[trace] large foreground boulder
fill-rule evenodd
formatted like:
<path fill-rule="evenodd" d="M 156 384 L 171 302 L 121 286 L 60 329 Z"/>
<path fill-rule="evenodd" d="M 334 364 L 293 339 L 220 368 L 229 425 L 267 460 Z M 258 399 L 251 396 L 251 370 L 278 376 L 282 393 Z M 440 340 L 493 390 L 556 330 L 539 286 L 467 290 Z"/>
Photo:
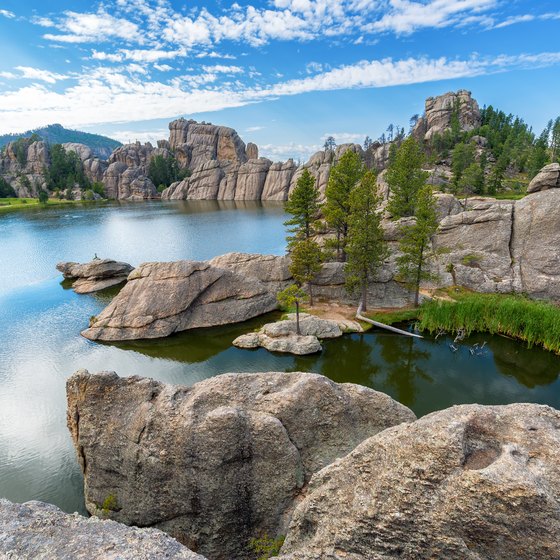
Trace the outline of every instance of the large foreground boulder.
<path fill-rule="evenodd" d="M 130 264 L 109 259 L 102 259 L 96 258 L 87 263 L 63 262 L 58 263 L 56 267 L 63 275 L 65 279 L 74 280 L 73 288 L 76 293 L 89 293 L 107 288 L 121 283 L 125 281 L 133 268 Z"/>
<path fill-rule="evenodd" d="M 123 289 L 82 334 L 88 339 L 111 341 L 165 337 L 177 332 L 195 328 L 215 326 L 244 321 L 274 310 L 277 304 L 275 295 L 259 280 L 239 275 L 227 270 L 213 266 L 207 262 L 189 261 L 143 263 L 129 275 L 127 284 Z"/>
<path fill-rule="evenodd" d="M 305 498 L 295 511 L 285 544 L 282 549 L 282 560 L 444 559 L 449 560 L 511 560 L 558 559 L 560 554 L 560 413 L 550 407 L 528 404 L 516 404 L 507 406 L 459 406 L 431 414 L 413 423 L 389 429 L 365 441 L 347 456 L 337 461 L 314 476 Z"/>
<path fill-rule="evenodd" d="M 74 374 L 67 383 L 68 423 L 84 476 L 86 505 L 91 513 L 97 514 L 109 495 L 115 504 L 108 516 L 123 523 L 159 528 L 212 560 L 240 560 L 253 557 L 249 549 L 250 538 L 285 534 L 295 503 L 301 499 L 311 475 L 350 451 L 363 440 L 391 426 L 415 420 L 412 412 L 386 395 L 358 385 L 335 383 L 320 375 L 305 373 L 224 374 L 189 387 L 170 385 L 139 377 L 119 378 L 114 372 L 92 375 L 83 370 Z"/>
<path fill-rule="evenodd" d="M 193 553 L 174 539 L 162 532 L 154 529 L 141 529 L 126 526 L 110 520 L 104 520 L 94 517 L 88 519 L 77 514 L 70 515 L 63 512 L 55 506 L 35 501 L 22 504 L 15 504 L 0 498 L 0 558 L 18 560 L 162 560 L 204 560 L 203 556 Z"/>

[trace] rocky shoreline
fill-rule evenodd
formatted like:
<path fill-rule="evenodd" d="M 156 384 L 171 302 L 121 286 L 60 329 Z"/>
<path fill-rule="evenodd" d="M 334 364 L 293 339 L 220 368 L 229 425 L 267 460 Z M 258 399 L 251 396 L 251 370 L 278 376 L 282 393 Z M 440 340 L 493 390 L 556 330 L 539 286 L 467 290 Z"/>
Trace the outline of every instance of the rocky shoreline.
<path fill-rule="evenodd" d="M 436 412 L 417 420 L 412 412 L 386 395 L 361 386 L 335 383 L 315 373 L 224 374 L 185 388 L 142 378 L 119 378 L 115 373 L 78 371 L 67 381 L 68 423 L 85 480 L 86 505 L 91 513 L 106 520 L 65 514 L 53 506 L 33 502 L 19 505 L 0 499 L 0 553 L 9 558 L 103 558 L 251 560 L 257 557 L 250 544 L 252 538 L 286 536 L 278 560 L 331 560 L 375 558 L 516 559 L 556 558 L 560 541 L 560 412 L 546 406 L 522 403 L 505 406 L 462 405 Z"/>

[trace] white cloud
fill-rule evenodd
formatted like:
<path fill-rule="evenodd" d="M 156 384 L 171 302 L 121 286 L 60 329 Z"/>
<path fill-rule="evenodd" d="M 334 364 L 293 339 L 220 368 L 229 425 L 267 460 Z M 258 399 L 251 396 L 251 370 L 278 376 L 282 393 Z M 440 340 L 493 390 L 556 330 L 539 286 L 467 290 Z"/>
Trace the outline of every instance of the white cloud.
<path fill-rule="evenodd" d="M 535 14 L 527 14 L 512 16 L 501 22 L 493 26 L 493 29 L 502 28 L 519 23 L 529 22 L 536 20 L 560 20 L 560 12 L 555 13 Z"/>
<path fill-rule="evenodd" d="M 173 70 L 173 69 L 174 68 L 167 64 L 154 64 L 154 68 L 159 71 L 166 72 Z"/>
<path fill-rule="evenodd" d="M 293 143 L 279 145 L 267 144 L 259 146 L 259 155 L 262 157 L 266 157 L 275 161 L 279 160 L 284 161 L 291 158 L 297 161 L 303 162 L 308 160 L 314 153 L 322 149 L 322 146 L 318 144 L 314 145 L 309 145 Z"/>
<path fill-rule="evenodd" d="M 18 77 L 17 75 L 11 72 L 7 71 L 0 71 L 0 78 L 10 79 L 14 79 Z"/>
<path fill-rule="evenodd" d="M 325 140 L 329 137 L 333 137 L 337 144 L 356 143 L 361 144 L 367 135 L 363 133 L 334 132 L 332 133 L 327 133 L 322 136 L 321 140 Z"/>
<path fill-rule="evenodd" d="M 81 13 L 70 11 L 64 12 L 64 18 L 57 22 L 52 22 L 54 27 L 63 32 L 62 34 L 45 34 L 43 37 L 48 40 L 69 43 L 101 42 L 111 39 L 122 39 L 128 41 L 135 41 L 139 43 L 143 41 L 138 25 L 126 19 L 115 17 L 101 10 L 96 13 Z"/>
<path fill-rule="evenodd" d="M 137 141 L 142 143 L 151 142 L 155 147 L 158 140 L 167 139 L 169 138 L 169 130 L 165 128 L 166 129 L 158 129 L 147 131 L 121 130 L 111 132 L 110 136 L 124 144 L 133 143 Z"/>
<path fill-rule="evenodd" d="M 204 65 L 202 69 L 206 72 L 217 73 L 224 73 L 228 74 L 243 73 L 244 69 L 238 66 L 226 65 L 218 65 L 208 66 Z"/>
<path fill-rule="evenodd" d="M 67 76 L 59 74 L 45 70 L 22 66 L 17 66 L 15 69 L 21 72 L 21 77 L 28 79 L 37 80 L 43 81 L 48 83 L 53 84 L 60 80 L 67 79 Z"/>
<path fill-rule="evenodd" d="M 173 59 L 177 57 L 183 57 L 187 54 L 185 49 L 171 50 L 172 51 L 157 49 L 120 49 L 114 53 L 109 53 L 97 51 L 94 48 L 91 58 L 95 60 L 105 60 L 113 62 L 118 62 L 126 60 L 130 60 L 136 62 L 156 62 L 160 60 Z"/>
<path fill-rule="evenodd" d="M 229 54 L 222 54 L 215 51 L 210 51 L 212 52 L 202 52 L 195 55 L 196 58 L 219 58 L 224 59 L 235 60 L 237 57 L 233 55 Z"/>
<path fill-rule="evenodd" d="M 7 18 L 12 19 L 16 17 L 15 13 L 5 9 L 0 9 L 0 16 L 6 17 Z"/>
<path fill-rule="evenodd" d="M 216 87 L 211 85 L 216 78 L 215 73 L 181 77 L 167 83 L 128 73 L 116 68 L 87 69 L 74 84 L 59 92 L 37 84 L 3 93 L 0 108 L 0 121 L 6 130 L 32 129 L 52 121 L 75 127 L 91 124 L 140 121 L 152 119 L 173 117 L 186 113 L 193 114 L 240 106 L 282 96 L 307 92 L 366 87 L 383 87 L 474 76 L 513 69 L 560 65 L 560 52 L 515 55 L 486 59 L 474 57 L 468 60 L 427 59 L 383 60 L 363 61 L 299 80 L 292 80 L 263 87 L 247 88 L 241 84 Z M 47 81 L 59 79 L 60 75 L 53 75 Z"/>
<path fill-rule="evenodd" d="M 475 13 L 493 8 L 498 0 L 430 0 L 426 2 L 407 0 L 389 0 L 386 13 L 378 20 L 363 26 L 364 31 L 390 31 L 400 34 L 409 34 L 419 29 L 432 27 L 437 28 L 458 24 L 468 13 Z"/>
<path fill-rule="evenodd" d="M 245 131 L 249 133 L 259 131 L 264 129 L 266 127 L 262 126 L 253 126 L 246 128 Z"/>

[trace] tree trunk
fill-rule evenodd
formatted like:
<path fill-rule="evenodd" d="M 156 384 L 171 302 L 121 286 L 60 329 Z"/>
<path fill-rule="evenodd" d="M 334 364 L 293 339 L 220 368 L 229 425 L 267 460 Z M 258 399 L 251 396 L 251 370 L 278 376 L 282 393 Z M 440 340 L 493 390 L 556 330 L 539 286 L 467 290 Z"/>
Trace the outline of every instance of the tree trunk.
<path fill-rule="evenodd" d="M 419 290 L 421 278 L 421 274 L 423 259 L 423 255 L 424 247 L 422 244 L 419 257 L 419 262 L 417 272 L 415 298 L 414 306 L 417 307 L 419 306 Z"/>
<path fill-rule="evenodd" d="M 312 282 L 308 282 L 309 293 L 310 301 L 310 305 L 312 308 L 314 304 L 313 293 L 313 286 Z"/>
<path fill-rule="evenodd" d="M 296 298 L 295 305 L 296 303 L 296 333 L 297 335 L 301 335 L 300 327 L 299 312 L 299 302 Z"/>
<path fill-rule="evenodd" d="M 367 311 L 367 280 L 362 281 L 362 309 L 363 311 Z"/>

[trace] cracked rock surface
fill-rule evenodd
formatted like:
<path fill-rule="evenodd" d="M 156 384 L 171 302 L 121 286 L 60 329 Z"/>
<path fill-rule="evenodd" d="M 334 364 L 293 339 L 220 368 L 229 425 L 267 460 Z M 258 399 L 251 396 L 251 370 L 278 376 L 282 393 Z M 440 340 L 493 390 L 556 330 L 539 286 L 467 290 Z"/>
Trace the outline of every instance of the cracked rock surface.
<path fill-rule="evenodd" d="M 293 508 L 302 497 L 311 475 L 349 452 L 363 440 L 389 427 L 416 419 L 412 412 L 386 395 L 355 384 L 337 384 L 320 375 L 307 373 L 224 374 L 198 383 L 191 387 L 171 385 L 140 377 L 120 378 L 114 373 L 90 374 L 84 369 L 71 376 L 67 384 L 68 424 L 84 475 L 86 506 L 91 513 L 97 513 L 107 498 L 112 495 L 111 519 L 128 524 L 156 527 L 175 537 L 191 549 L 213 560 L 252 558 L 248 545 L 252 537 L 285 534 Z"/>
<path fill-rule="evenodd" d="M 560 412 L 546 406 L 527 404 L 514 404 L 506 406 L 462 405 L 431 414 L 413 423 L 391 428 L 365 441 L 349 454 L 314 475 L 305 497 L 294 513 L 280 560 L 386 560 L 390 559 L 509 560 L 559 559 L 560 545 Z"/>
<path fill-rule="evenodd" d="M 86 518 L 78 514 L 66 514 L 54 505 L 33 501 L 19 505 L 0 498 L 0 558 L 8 560 L 124 560 L 206 560 L 201 556 L 192 552 L 175 540 L 164 533 L 154 529 L 142 529 L 131 527 L 109 520 L 102 520 L 96 517 Z"/>

